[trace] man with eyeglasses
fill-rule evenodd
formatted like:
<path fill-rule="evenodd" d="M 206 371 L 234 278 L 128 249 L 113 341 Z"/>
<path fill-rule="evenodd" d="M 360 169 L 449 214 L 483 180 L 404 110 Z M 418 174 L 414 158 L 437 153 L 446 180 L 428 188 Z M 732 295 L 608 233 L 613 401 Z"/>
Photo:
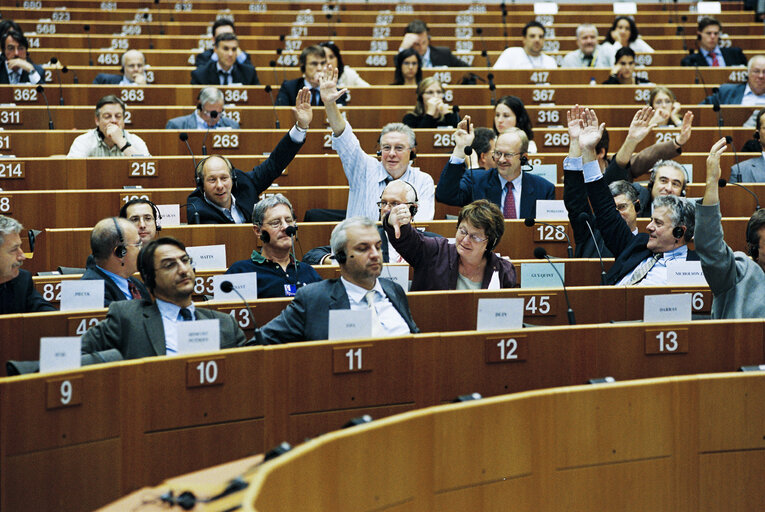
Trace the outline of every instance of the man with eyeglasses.
<path fill-rule="evenodd" d="M 225 274 L 257 272 L 257 280 L 258 298 L 283 297 L 294 296 L 299 288 L 310 283 L 320 281 L 321 278 L 309 264 L 299 262 L 293 258 L 294 238 L 297 229 L 294 211 L 288 199 L 280 193 L 259 201 L 255 206 L 252 214 L 253 230 L 256 236 L 263 244 L 260 252 L 253 250 L 250 259 L 235 262 Z"/>
<path fill-rule="evenodd" d="M 144 284 L 133 276 L 137 269 L 137 258 L 143 243 L 134 224 L 125 219 L 116 217 L 104 218 L 97 223 L 91 233 L 90 241 L 92 253 L 92 258 L 88 258 L 86 269 L 80 280 L 104 280 L 104 307 L 108 307 L 112 302 L 136 299 L 149 299 L 150 295 Z"/>
<path fill-rule="evenodd" d="M 536 216 L 536 200 L 549 200 L 556 199 L 554 185 L 545 179 L 523 171 L 522 167 L 527 164 L 528 138 L 523 130 L 516 128 L 510 128 L 498 136 L 493 154 L 493 159 L 496 167 L 489 170 L 477 169 L 467 170 L 465 148 L 472 143 L 474 136 L 474 129 L 469 115 L 464 117 L 454 134 L 455 147 L 449 160 L 442 171 L 436 191 L 436 200 L 454 206 L 464 206 L 480 199 L 486 199 L 497 205 L 503 211 L 504 219 L 522 219 Z"/>
<path fill-rule="evenodd" d="M 104 157 L 135 156 L 151 156 L 145 143 L 140 137 L 125 130 L 125 103 L 115 95 L 108 95 L 101 98 L 98 102 L 95 109 L 95 128 L 75 138 L 67 155 L 68 158 Z"/>
<path fill-rule="evenodd" d="M 132 223 L 137 228 L 139 236 L 144 244 L 156 239 L 157 233 L 161 228 L 159 221 L 160 216 L 159 211 L 155 204 L 147 198 L 133 198 L 120 208 L 119 217 L 126 219 Z"/>
<path fill-rule="evenodd" d="M 38 84 L 44 82 L 44 71 L 42 67 L 34 63 L 29 60 L 27 51 L 28 47 L 28 42 L 24 34 L 15 30 L 11 30 L 2 35 L 2 47 L 3 55 L 0 61 L 0 84 Z"/>
<path fill-rule="evenodd" d="M 240 129 L 239 123 L 232 119 L 223 115 L 224 111 L 224 96 L 220 89 L 213 87 L 207 87 L 202 89 L 198 95 L 197 101 L 196 110 L 190 114 L 170 119 L 166 125 L 165 129 L 182 130 L 193 130 Z"/>
<path fill-rule="evenodd" d="M 759 54 L 749 58 L 747 69 L 748 75 L 747 82 L 736 84 L 722 84 L 719 88 L 718 92 L 707 97 L 701 104 L 728 104 L 750 106 L 765 105 L 765 54 Z M 753 126 L 754 119 L 751 119 L 749 124 Z"/>
<path fill-rule="evenodd" d="M 219 320 L 220 338 L 220 349 L 232 348 L 245 342 L 246 337 L 232 316 L 215 311 L 196 307 L 191 301 L 194 288 L 195 274 L 192 261 L 186 252 L 184 244 L 174 238 L 163 237 L 144 246 L 138 256 L 138 268 L 144 281 L 156 300 L 147 299 L 112 303 L 105 319 L 88 330 L 82 337 L 82 352 L 86 353 L 111 349 L 118 349 L 124 359 L 128 359 L 175 354 L 178 348 L 176 325 L 185 321 L 215 319 Z"/>

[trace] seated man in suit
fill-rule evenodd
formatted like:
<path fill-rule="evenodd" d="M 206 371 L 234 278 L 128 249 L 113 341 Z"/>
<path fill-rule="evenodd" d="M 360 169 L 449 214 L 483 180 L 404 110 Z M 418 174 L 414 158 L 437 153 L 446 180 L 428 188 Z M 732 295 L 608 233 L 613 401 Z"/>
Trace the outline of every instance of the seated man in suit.
<path fill-rule="evenodd" d="M 282 297 L 294 296 L 298 289 L 307 284 L 322 280 L 317 272 L 308 264 L 299 262 L 292 257 L 297 226 L 294 211 L 288 199 L 280 193 L 263 199 L 255 205 L 252 216 L 253 228 L 256 236 L 263 244 L 260 252 L 253 250 L 250 259 L 235 262 L 226 272 L 226 274 L 257 272 L 257 290 L 258 298 Z"/>
<path fill-rule="evenodd" d="M 470 169 L 480 169 L 489 170 L 496 167 L 493 157 L 497 135 L 492 128 L 481 127 L 475 128 L 473 141 L 470 145 L 472 149 L 472 153 L 469 157 Z"/>
<path fill-rule="evenodd" d="M 326 66 L 326 55 L 322 46 L 314 45 L 303 49 L 299 57 L 299 63 L 300 69 L 304 76 L 300 78 L 284 81 L 281 86 L 276 99 L 276 105 L 281 106 L 294 106 L 297 93 L 305 87 L 309 87 L 311 92 L 311 105 L 316 106 L 323 106 L 324 104 L 321 98 L 320 91 L 319 76 L 324 70 Z M 336 102 L 344 106 L 347 98 L 347 94 L 343 94 Z"/>
<path fill-rule="evenodd" d="M 2 46 L 3 56 L 0 62 L 0 84 L 38 84 L 44 82 L 44 71 L 42 67 L 33 63 L 28 56 L 28 41 L 24 34 L 15 30 L 11 30 L 2 35 Z"/>
<path fill-rule="evenodd" d="M 99 221 L 91 232 L 90 241 L 92 253 L 92 258 L 88 258 L 85 271 L 80 280 L 104 280 L 104 307 L 108 307 L 112 302 L 124 300 L 141 299 L 149 299 L 150 295 L 143 283 L 132 276 L 137 270 L 137 257 L 143 243 L 138 234 L 137 228 L 129 221 L 123 218 L 111 217 Z"/>
<path fill-rule="evenodd" d="M 245 336 L 233 317 L 219 312 L 195 307 L 191 300 L 194 288 L 195 274 L 192 261 L 186 252 L 184 244 L 174 238 L 164 237 L 145 245 L 139 254 L 138 269 L 155 299 L 115 302 L 111 304 L 105 319 L 89 329 L 82 337 L 82 353 L 118 349 L 124 359 L 131 359 L 177 353 L 176 325 L 182 321 L 216 319 L 220 322 L 220 348 L 231 348 L 245 342 Z"/>
<path fill-rule="evenodd" d="M 142 52 L 134 49 L 125 51 L 121 58 L 121 67 L 122 75 L 102 73 L 98 74 L 94 79 L 93 84 L 108 85 L 108 84 L 123 85 L 147 85 L 146 64 L 145 57 Z"/>
<path fill-rule="evenodd" d="M 205 65 L 194 70 L 191 74 L 191 85 L 259 85 L 259 81 L 254 67 L 248 64 L 242 64 L 237 61 L 239 45 L 236 35 L 230 32 L 224 32 L 215 37 L 214 53 L 218 56 L 217 62 L 212 60 Z"/>
<path fill-rule="evenodd" d="M 404 37 L 398 51 L 399 52 L 408 48 L 413 48 L 421 55 L 423 68 L 442 67 L 468 67 L 469 65 L 452 54 L 451 50 L 446 47 L 431 46 L 429 30 L 425 22 L 418 20 L 414 20 L 406 26 Z"/>
<path fill-rule="evenodd" d="M 582 127 L 579 138 L 583 162 L 583 177 L 586 185 L 588 197 L 596 217 L 596 223 L 606 245 L 616 259 L 606 276 L 606 283 L 612 285 L 667 285 L 667 266 L 670 261 L 698 260 L 698 256 L 687 248 L 687 244 L 693 237 L 695 218 L 693 205 L 687 200 L 673 195 L 661 196 L 656 199 L 651 220 L 647 227 L 647 233 L 633 234 L 614 206 L 614 200 L 606 184 L 598 164 L 595 150 L 605 124 L 599 126 L 597 117 L 594 111 L 586 109 L 581 121 Z"/>
<path fill-rule="evenodd" d="M 742 183 L 765 182 L 765 152 L 759 156 L 745 160 L 732 166 L 730 176 L 730 183 L 744 182 Z M 759 143 L 765 139 L 765 123 L 762 121 L 765 116 L 765 109 L 762 109 L 756 113 L 756 128 L 753 141 Z M 749 147 L 742 148 L 742 151 L 762 151 L 761 144 L 759 148 Z M 748 146 L 755 146 L 748 142 Z"/>
<path fill-rule="evenodd" d="M 31 274 L 20 268 L 26 258 L 23 251 L 20 233 L 23 228 L 19 222 L 10 217 L 0 215 L 0 315 L 44 311 L 56 311 L 55 307 L 43 298 L 34 286 Z"/>
<path fill-rule="evenodd" d="M 328 339 L 329 310 L 358 310 L 374 308 L 376 320 L 373 330 L 381 336 L 397 336 L 419 332 L 410 312 L 405 292 L 399 285 L 386 279 L 377 279 L 382 272 L 381 240 L 374 220 L 362 217 L 354 217 L 342 221 L 333 229 L 330 241 L 333 251 L 340 266 L 341 279 L 329 279 L 303 287 L 297 293 L 294 299 L 280 315 L 269 322 L 262 329 L 264 344 L 274 344 Z"/>
<path fill-rule="evenodd" d="M 213 155 L 201 160 L 195 168 L 196 189 L 188 196 L 187 215 L 191 224 L 203 224 L 248 223 L 252 221 L 252 210 L 260 194 L 270 186 L 278 178 L 300 149 L 305 140 L 307 130 L 312 119 L 312 110 L 309 102 L 310 92 L 306 87 L 298 94 L 298 104 L 294 110 L 296 123 L 281 140 L 270 154 L 267 160 L 246 173 L 234 168 L 232 163 L 223 156 Z"/>
<path fill-rule="evenodd" d="M 758 105 L 765 105 L 765 54 L 759 54 L 750 58 L 748 65 L 748 78 L 746 83 L 732 84 L 722 84 L 716 93 L 707 97 L 701 104 L 723 104 L 753 106 Z"/>
<path fill-rule="evenodd" d="M 67 155 L 68 158 L 102 157 L 137 156 L 151 156 L 147 147 L 142 139 L 124 129 L 125 119 L 125 103 L 115 95 L 107 95 L 99 100 L 95 109 L 95 128 L 75 138 Z"/>
<path fill-rule="evenodd" d="M 228 32 L 235 35 L 235 29 L 233 21 L 227 18 L 217 18 L 212 26 L 211 35 L 213 45 L 217 35 Z M 212 47 L 196 55 L 194 65 L 198 68 L 207 64 L 211 61 L 217 61 L 218 57 Z M 240 64 L 246 64 L 252 66 L 249 54 L 238 47 L 236 61 Z"/>
<path fill-rule="evenodd" d="M 145 198 L 134 198 L 121 207 L 118 216 L 131 222 L 137 228 L 139 237 L 144 245 L 157 238 L 157 233 L 161 228 L 159 221 L 161 217 L 159 210 L 153 202 Z"/>
<path fill-rule="evenodd" d="M 719 44 L 720 36 L 722 29 L 720 22 L 715 18 L 710 16 L 704 16 L 698 22 L 698 26 L 697 30 L 699 51 L 696 53 L 692 53 L 684 57 L 681 62 L 681 66 L 711 66 L 715 67 L 732 66 L 744 66 L 747 62 L 743 52 L 739 47 L 732 47 L 720 48 Z"/>
<path fill-rule="evenodd" d="M 536 201 L 540 199 L 547 200 L 555 199 L 554 192 L 554 185 L 545 179 L 522 171 L 522 167 L 527 164 L 528 139 L 524 131 L 518 128 L 511 128 L 499 135 L 496 141 L 493 156 L 496 167 L 487 171 L 482 169 L 466 170 L 464 149 L 473 142 L 474 132 L 470 116 L 465 116 L 455 132 L 455 147 L 449 160 L 442 171 L 436 190 L 436 200 L 454 206 L 464 206 L 478 199 L 487 199 L 503 210 L 503 214 L 506 219 L 520 219 L 536 217 Z"/>
<path fill-rule="evenodd" d="M 198 95 L 197 101 L 196 110 L 189 115 L 173 118 L 168 121 L 165 128 L 177 130 L 187 130 L 240 129 L 240 124 L 233 120 L 222 115 L 224 111 L 224 95 L 217 87 L 207 87 L 202 89 Z"/>
<path fill-rule="evenodd" d="M 562 60 L 561 67 L 566 68 L 613 67 L 613 55 L 602 46 L 598 44 L 598 29 L 594 24 L 588 23 L 583 23 L 578 26 L 576 30 L 576 39 L 578 50 L 567 53 Z"/>

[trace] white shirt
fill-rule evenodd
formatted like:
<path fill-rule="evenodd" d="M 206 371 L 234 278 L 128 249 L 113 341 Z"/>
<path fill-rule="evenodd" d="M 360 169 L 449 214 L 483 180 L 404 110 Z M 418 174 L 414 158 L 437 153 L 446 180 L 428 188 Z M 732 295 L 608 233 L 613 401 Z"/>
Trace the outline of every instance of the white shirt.
<path fill-rule="evenodd" d="M 494 64 L 493 69 L 553 69 L 557 68 L 557 64 L 554 58 L 543 53 L 535 57 L 527 54 L 525 50 L 521 47 L 514 47 L 505 49 Z"/>
<path fill-rule="evenodd" d="M 751 89 L 747 82 L 744 92 L 741 103 L 741 105 L 765 105 L 765 93 L 758 96 Z"/>
<path fill-rule="evenodd" d="M 184 321 L 180 316 L 181 306 L 158 299 L 156 299 L 156 303 L 161 315 L 163 324 L 167 356 L 168 355 L 176 354 L 178 349 L 176 327 L 177 323 Z M 191 312 L 192 320 L 196 320 L 195 309 L 193 303 L 186 308 Z"/>
<path fill-rule="evenodd" d="M 383 330 L 386 336 L 398 336 L 410 334 L 411 332 L 406 322 L 395 308 L 386 295 L 378 279 L 372 289 L 376 291 L 375 298 L 374 308 Z M 365 295 L 369 290 L 363 288 L 352 283 L 341 277 L 341 281 L 344 286 L 349 299 L 350 310 L 366 310 L 369 306 L 365 299 Z"/>
<path fill-rule="evenodd" d="M 104 157 L 118 157 L 125 156 L 116 145 L 110 148 L 105 144 L 103 139 L 98 136 L 96 127 L 77 137 L 73 142 L 67 155 L 67 158 Z M 123 129 L 123 135 L 137 153 L 132 156 L 142 156 L 147 157 L 151 156 L 147 147 L 143 140 L 137 136 Z"/>

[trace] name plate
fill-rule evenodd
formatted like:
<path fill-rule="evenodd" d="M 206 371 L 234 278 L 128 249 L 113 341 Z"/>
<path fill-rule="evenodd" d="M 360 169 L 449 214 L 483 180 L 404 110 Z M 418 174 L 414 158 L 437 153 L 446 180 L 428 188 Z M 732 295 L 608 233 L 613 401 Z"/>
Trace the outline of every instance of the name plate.
<path fill-rule="evenodd" d="M 81 368 L 81 342 L 80 337 L 44 337 L 40 339 L 40 373 L 47 373 Z"/>
<path fill-rule="evenodd" d="M 493 299 L 483 298 L 478 300 L 477 321 L 476 330 L 480 331 L 521 329 L 523 324 L 523 313 L 524 301 L 520 298 L 501 298 Z"/>
<path fill-rule="evenodd" d="M 60 310 L 64 311 L 94 309 L 100 309 L 104 307 L 104 286 L 105 284 L 103 280 L 65 280 L 61 282 L 61 291 Z"/>
<path fill-rule="evenodd" d="M 161 218 L 158 223 L 163 227 L 173 226 L 177 226 L 181 224 L 180 219 L 180 205 L 176 204 L 162 204 L 157 205 Z"/>
<path fill-rule="evenodd" d="M 565 263 L 546 263 L 525 263 L 521 264 L 521 288 L 562 288 L 561 281 L 558 275 L 555 271 L 556 268 L 565 281 Z"/>
<path fill-rule="evenodd" d="M 380 277 L 388 279 L 395 282 L 401 286 L 405 291 L 409 290 L 409 264 L 384 264 L 384 267 L 380 276 Z"/>
<path fill-rule="evenodd" d="M 534 175 L 545 179 L 553 184 L 557 184 L 557 164 L 539 164 L 533 166 L 533 170 L 527 172 Z M 537 207 L 537 213 L 539 210 Z"/>
<path fill-rule="evenodd" d="M 258 298 L 257 293 L 257 272 L 244 273 L 216 275 L 211 276 L 213 285 L 214 297 L 214 301 L 241 301 L 239 297 L 233 290 L 227 293 L 222 291 L 220 286 L 223 281 L 230 281 L 236 290 L 247 300 L 255 300 Z"/>
<path fill-rule="evenodd" d="M 568 220 L 568 213 L 565 207 L 563 200 L 537 200 L 536 205 L 537 219 L 545 221 L 552 220 L 562 221 L 563 220 Z"/>
<path fill-rule="evenodd" d="M 214 270 L 227 268 L 226 261 L 226 248 L 223 244 L 216 245 L 187 247 L 187 253 L 194 259 L 194 266 L 196 270 Z"/>
<path fill-rule="evenodd" d="M 708 284 L 702 270 L 700 261 L 670 261 L 667 267 L 667 279 L 669 285 L 700 285 L 707 286 Z"/>
<path fill-rule="evenodd" d="M 220 328 L 218 319 L 207 319 L 205 320 L 189 321 L 176 323 L 176 331 L 178 347 L 177 350 L 177 355 L 186 355 L 207 352 L 211 352 L 220 350 Z"/>
<path fill-rule="evenodd" d="M 691 321 L 691 293 L 684 293 L 682 294 L 674 294 L 648 295 L 644 297 L 644 314 L 643 318 L 644 322 L 687 322 Z"/>
<path fill-rule="evenodd" d="M 554 2 L 534 2 L 534 15 L 554 15 L 558 13 L 558 4 Z"/>
<path fill-rule="evenodd" d="M 721 13 L 721 2 L 717 1 L 702 1 L 697 3 L 697 11 L 699 15 L 713 15 Z"/>
<path fill-rule="evenodd" d="M 613 2 L 613 13 L 616 15 L 633 15 L 637 14 L 637 6 L 636 2 Z"/>
<path fill-rule="evenodd" d="M 371 309 L 355 310 L 329 310 L 329 317 L 328 340 L 338 340 L 364 338 L 372 338 L 372 325 L 373 313 Z"/>

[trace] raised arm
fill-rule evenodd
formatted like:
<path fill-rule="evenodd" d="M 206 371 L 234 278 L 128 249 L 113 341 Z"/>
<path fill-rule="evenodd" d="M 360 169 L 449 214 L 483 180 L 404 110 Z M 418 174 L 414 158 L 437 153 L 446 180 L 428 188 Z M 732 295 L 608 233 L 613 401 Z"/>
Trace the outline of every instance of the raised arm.
<path fill-rule="evenodd" d="M 323 72 L 318 74 L 321 98 L 325 108 L 327 119 L 335 137 L 340 136 L 345 129 L 346 123 L 336 102 L 341 97 L 347 93 L 347 89 L 337 90 L 338 70 L 330 65 L 328 65 Z"/>

